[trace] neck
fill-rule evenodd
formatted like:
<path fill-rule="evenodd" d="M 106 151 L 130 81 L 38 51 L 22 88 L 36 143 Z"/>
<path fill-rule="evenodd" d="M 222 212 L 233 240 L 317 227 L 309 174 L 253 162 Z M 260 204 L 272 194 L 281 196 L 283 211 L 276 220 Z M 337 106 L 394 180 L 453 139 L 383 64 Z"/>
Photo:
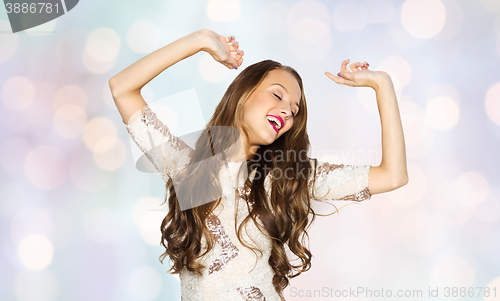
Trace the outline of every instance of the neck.
<path fill-rule="evenodd" d="M 247 157 L 247 159 L 249 159 L 257 152 L 260 147 L 259 145 L 253 145 L 249 147 L 246 153 Z"/>
<path fill-rule="evenodd" d="M 247 137 L 245 136 L 243 132 L 241 132 L 240 137 L 236 143 L 235 144 L 232 153 L 232 155 L 227 157 L 228 162 L 229 161 L 234 161 L 241 162 L 251 158 L 258 150 L 260 147 L 260 145 L 249 145 Z"/>

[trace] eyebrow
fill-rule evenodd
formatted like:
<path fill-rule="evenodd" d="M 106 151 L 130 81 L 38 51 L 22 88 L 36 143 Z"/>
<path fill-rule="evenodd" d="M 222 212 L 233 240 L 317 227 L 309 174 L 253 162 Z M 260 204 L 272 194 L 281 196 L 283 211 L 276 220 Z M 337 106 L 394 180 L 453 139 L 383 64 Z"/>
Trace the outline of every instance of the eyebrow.
<path fill-rule="evenodd" d="M 288 94 L 290 94 L 288 90 L 283 85 L 279 83 L 275 83 L 271 85 L 278 85 L 282 87 Z M 298 103 L 298 102 L 293 103 L 298 107 L 296 108 L 300 108 L 299 104 Z"/>

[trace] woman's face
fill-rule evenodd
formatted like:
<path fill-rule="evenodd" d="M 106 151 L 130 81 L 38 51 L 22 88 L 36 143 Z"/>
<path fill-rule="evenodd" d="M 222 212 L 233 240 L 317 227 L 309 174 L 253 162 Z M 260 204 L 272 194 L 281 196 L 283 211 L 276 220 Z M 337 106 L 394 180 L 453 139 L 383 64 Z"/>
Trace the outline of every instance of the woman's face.
<path fill-rule="evenodd" d="M 294 76 L 288 72 L 280 69 L 275 69 L 270 71 L 262 82 L 247 99 L 243 106 L 243 123 L 250 131 L 247 143 L 248 147 L 253 146 L 268 145 L 272 143 L 292 127 L 294 116 L 298 113 L 301 96 L 300 86 Z"/>

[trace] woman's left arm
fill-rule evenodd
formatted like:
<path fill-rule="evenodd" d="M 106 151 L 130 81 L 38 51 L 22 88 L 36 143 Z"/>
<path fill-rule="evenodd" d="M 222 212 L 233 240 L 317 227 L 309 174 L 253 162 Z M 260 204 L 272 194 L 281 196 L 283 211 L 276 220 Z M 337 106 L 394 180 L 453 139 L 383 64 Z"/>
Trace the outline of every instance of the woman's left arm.
<path fill-rule="evenodd" d="M 348 71 L 347 66 L 349 60 L 342 61 L 341 71 L 335 76 L 328 72 L 324 73 L 332 80 L 339 84 L 346 85 L 353 87 L 369 87 L 375 89 L 381 123 L 382 141 L 382 157 L 381 164 L 370 168 L 368 188 L 371 194 L 387 192 L 403 186 L 408 183 L 404 137 L 398 105 L 396 96 L 391 78 L 386 72 L 368 70 L 369 64 L 366 62 L 361 63 L 357 62 L 350 65 Z"/>

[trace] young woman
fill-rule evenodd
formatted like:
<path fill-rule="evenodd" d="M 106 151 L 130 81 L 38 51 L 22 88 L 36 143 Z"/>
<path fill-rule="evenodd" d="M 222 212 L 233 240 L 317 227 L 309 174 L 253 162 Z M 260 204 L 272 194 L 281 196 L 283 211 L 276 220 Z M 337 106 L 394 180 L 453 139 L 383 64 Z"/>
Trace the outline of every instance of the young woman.
<path fill-rule="evenodd" d="M 397 189 L 408 182 L 404 141 L 397 101 L 391 80 L 387 73 L 368 70 L 368 62 L 351 64 L 347 70 L 348 60 L 342 62 L 340 72 L 335 76 L 328 72 L 324 73 L 336 83 L 356 87 L 372 87 L 376 92 L 382 127 L 382 161 L 379 166 L 330 164 L 308 157 L 309 141 L 306 130 L 307 108 L 302 80 L 294 69 L 271 60 L 267 60 L 251 65 L 241 72 L 230 85 L 193 149 L 169 131 L 143 99 L 140 92 L 144 85 L 170 66 L 200 51 L 206 51 L 217 61 L 231 69 L 241 66 L 244 54 L 234 37 L 224 37 L 205 28 L 177 40 L 139 60 L 110 79 L 109 83 L 116 105 L 131 136 L 163 176 L 168 192 L 168 212 L 161 226 L 162 236 L 161 243 L 166 250 L 159 259 L 170 258 L 172 273 L 180 273 L 182 300 L 284 300 L 283 291 L 290 279 L 310 269 L 312 253 L 305 247 L 306 231 L 316 214 L 311 207 L 311 200 L 334 200 L 359 201 L 370 199 L 371 195 Z M 299 259 L 298 265 L 293 265 L 286 254 L 288 250 Z"/>

